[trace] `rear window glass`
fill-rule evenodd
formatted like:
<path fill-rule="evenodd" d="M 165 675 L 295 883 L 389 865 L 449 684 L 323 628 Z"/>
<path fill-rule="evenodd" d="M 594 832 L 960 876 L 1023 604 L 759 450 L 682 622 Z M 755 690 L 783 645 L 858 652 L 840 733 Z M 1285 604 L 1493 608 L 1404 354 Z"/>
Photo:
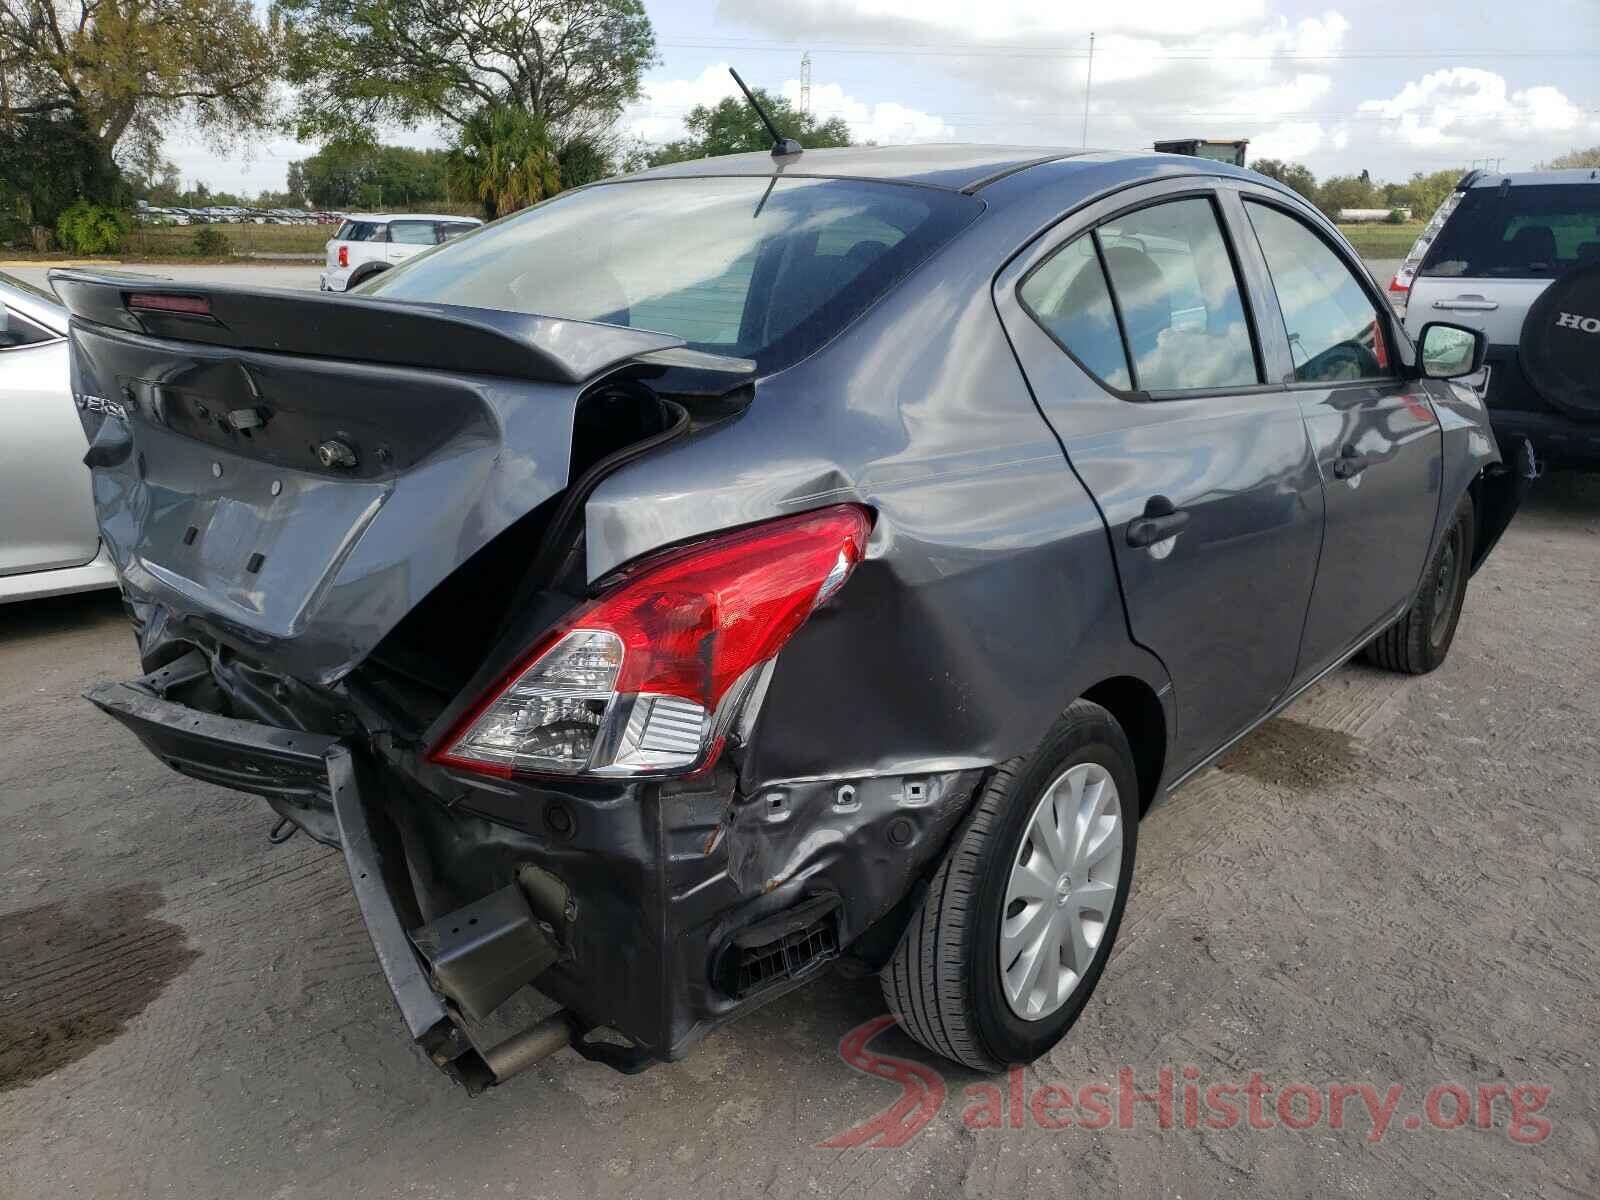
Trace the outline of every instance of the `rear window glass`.
<path fill-rule="evenodd" d="M 569 193 L 485 227 L 480 233 L 420 256 L 374 280 L 368 294 L 594 321 L 674 334 L 696 349 L 754 359 L 766 371 L 795 361 L 828 340 L 980 212 L 982 203 L 968 196 L 894 184 L 830 179 L 690 178 L 608 184 Z"/>
<path fill-rule="evenodd" d="M 1430 246 L 1419 273 L 1423 275 L 1451 277 L 1554 277 L 1585 263 L 1600 262 L 1600 184 L 1577 183 L 1472 188 L 1463 193 L 1460 202 Z"/>
<path fill-rule="evenodd" d="M 387 228 L 384 224 L 373 222 L 347 221 L 342 224 L 335 236 L 337 240 L 357 242 L 383 240 Z"/>

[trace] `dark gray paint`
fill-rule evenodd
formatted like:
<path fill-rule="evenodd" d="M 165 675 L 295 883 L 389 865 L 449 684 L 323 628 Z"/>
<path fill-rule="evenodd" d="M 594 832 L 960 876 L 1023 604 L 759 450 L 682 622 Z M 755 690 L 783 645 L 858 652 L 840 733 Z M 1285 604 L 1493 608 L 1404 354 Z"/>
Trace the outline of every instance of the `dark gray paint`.
<path fill-rule="evenodd" d="M 1081 372 L 1016 304 L 1015 283 L 1031 264 L 1097 217 L 1152 197 L 1216 188 L 1234 240 L 1271 381 L 1286 374 L 1289 352 L 1234 192 L 1255 188 L 1319 222 L 1293 195 L 1234 168 L 1184 157 L 917 149 L 809 154 L 783 165 L 761 155 L 677 165 L 656 174 L 846 173 L 976 191 L 986 212 L 831 343 L 786 371 L 757 380 L 747 409 L 634 461 L 602 482 L 587 504 L 586 574 L 590 582 L 665 544 L 843 500 L 870 505 L 877 515 L 865 562 L 777 659 L 751 737 L 706 778 L 647 785 L 490 779 L 425 763 L 427 736 L 395 720 L 350 678 L 324 693 L 350 716 L 362 759 L 385 785 L 382 815 L 405 846 L 427 920 L 512 883 L 517 863 L 535 862 L 565 882 L 577 907 L 566 955 L 537 982 L 586 1022 L 611 1024 L 658 1058 L 679 1055 L 703 1032 L 745 1007 L 713 987 L 709 972 L 731 933 L 815 895 L 838 895 L 841 940 L 895 933 L 909 890 L 937 858 L 987 766 L 1031 751 L 1070 701 L 1087 693 L 1118 698 L 1125 721 L 1139 715 L 1145 801 L 1286 701 L 1316 670 L 1359 647 L 1365 614 L 1408 599 L 1440 518 L 1498 457 L 1478 410 L 1454 386 L 1415 382 L 1394 397 L 1268 385 L 1239 394 L 1136 402 L 1110 394 Z M 340 561 L 282 534 L 284 612 L 262 599 L 252 613 L 219 577 L 184 591 L 139 562 L 172 550 L 132 552 L 127 582 L 142 611 L 180 604 L 207 638 L 259 636 L 248 650 L 264 664 L 311 681 L 339 679 L 374 638 L 504 525 L 563 486 L 575 388 L 441 372 L 483 436 L 456 438 L 396 477 L 340 485 L 367 514 L 366 487 L 384 496 Z M 226 507 L 202 472 L 212 448 L 186 455 L 139 428 L 175 481 L 169 493 L 104 470 L 103 515 L 125 546 L 136 546 L 152 502 Z M 1384 470 L 1358 490 L 1400 505 L 1404 547 L 1376 566 L 1359 504 L 1325 486 L 1321 468 L 1342 440 L 1380 437 Z M 1126 545 L 1127 526 L 1159 492 L 1194 514 L 1168 559 Z M 1442 433 L 1393 424 L 1406 396 L 1438 411 Z M 537 631 L 503 638 L 479 678 L 503 671 Z M 251 534 L 269 534 L 271 506 L 250 501 Z M 265 709 L 236 687 L 232 700 L 265 720 Z M 1412 347 L 1395 327 L 1396 355 L 1409 362 Z M 1346 529 L 1325 540 L 1325 511 Z"/>

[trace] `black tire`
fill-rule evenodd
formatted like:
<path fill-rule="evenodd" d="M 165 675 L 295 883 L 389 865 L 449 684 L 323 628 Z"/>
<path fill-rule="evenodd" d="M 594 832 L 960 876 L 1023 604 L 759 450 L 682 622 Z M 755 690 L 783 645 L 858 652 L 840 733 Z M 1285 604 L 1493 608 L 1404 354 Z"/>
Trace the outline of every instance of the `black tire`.
<path fill-rule="evenodd" d="M 1087 1004 L 1113 947 L 1126 902 L 1134 864 L 1140 797 L 1131 751 L 1122 729 L 1104 707 L 1085 701 L 1072 703 L 1031 758 L 1010 760 L 994 769 L 951 845 L 880 979 L 885 1000 L 910 1036 L 931 1051 L 978 1071 L 997 1071 L 1008 1064 L 1032 1062 L 1059 1042 Z M 1070 767 L 1089 761 L 1101 765 L 1115 782 L 1122 813 L 1122 859 L 1112 911 L 1088 969 L 1061 1009 L 1040 1020 L 1024 1020 L 1013 1012 L 1003 992 L 998 966 L 1000 926 L 1012 864 L 1022 845 L 1024 828 L 1047 787 Z"/>
<path fill-rule="evenodd" d="M 385 272 L 390 269 L 390 264 L 382 263 L 360 268 L 347 283 L 345 289 L 347 293 L 376 276 Z"/>
<path fill-rule="evenodd" d="M 1364 657 L 1373 665 L 1396 672 L 1417 675 L 1433 671 L 1446 660 L 1462 612 L 1474 545 L 1475 519 L 1471 495 L 1464 496 L 1423 577 L 1417 596 L 1409 610 L 1365 648 Z"/>

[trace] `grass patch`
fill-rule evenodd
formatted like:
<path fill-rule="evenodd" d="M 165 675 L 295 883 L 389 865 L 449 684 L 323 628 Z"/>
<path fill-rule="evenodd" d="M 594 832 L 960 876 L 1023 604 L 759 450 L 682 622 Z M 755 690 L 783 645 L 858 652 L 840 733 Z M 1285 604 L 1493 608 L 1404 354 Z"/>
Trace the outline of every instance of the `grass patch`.
<path fill-rule="evenodd" d="M 1424 222 L 1412 222 L 1396 225 L 1376 221 L 1375 223 L 1339 224 L 1338 229 L 1364 258 L 1389 259 L 1403 259 L 1424 229 Z"/>
<path fill-rule="evenodd" d="M 125 240 L 122 249 L 125 256 L 143 258 L 183 258 L 196 256 L 196 234 L 204 229 L 212 229 L 226 238 L 234 253 L 243 254 L 262 252 L 271 253 L 322 254 L 325 244 L 338 227 L 333 225 L 311 226 L 238 224 L 220 224 L 208 226 L 145 226 L 134 229 Z"/>

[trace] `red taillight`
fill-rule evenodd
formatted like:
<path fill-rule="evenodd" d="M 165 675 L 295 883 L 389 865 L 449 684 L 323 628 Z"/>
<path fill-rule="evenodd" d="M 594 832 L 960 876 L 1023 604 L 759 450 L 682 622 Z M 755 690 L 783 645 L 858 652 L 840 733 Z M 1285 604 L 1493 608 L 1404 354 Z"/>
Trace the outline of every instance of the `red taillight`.
<path fill-rule="evenodd" d="M 843 505 L 769 522 L 650 558 L 627 570 L 613 587 L 566 618 L 484 697 L 430 752 L 431 761 L 505 776 L 521 771 L 622 776 L 682 772 L 707 766 L 745 692 L 740 683 L 773 658 L 813 611 L 840 588 L 863 553 L 870 522 L 864 509 Z"/>
<path fill-rule="evenodd" d="M 126 307 L 133 311 L 148 311 L 207 317 L 212 316 L 209 298 L 202 296 L 178 295 L 158 293 L 129 293 L 126 298 Z"/>
<path fill-rule="evenodd" d="M 1409 292 L 1409 282 L 1402 282 L 1401 277 L 1397 274 L 1392 278 L 1388 288 L 1390 292 L 1394 293 Z"/>
<path fill-rule="evenodd" d="M 343 268 L 349 266 L 349 249 L 347 245 L 340 244 L 337 253 L 337 262 L 339 267 Z"/>

